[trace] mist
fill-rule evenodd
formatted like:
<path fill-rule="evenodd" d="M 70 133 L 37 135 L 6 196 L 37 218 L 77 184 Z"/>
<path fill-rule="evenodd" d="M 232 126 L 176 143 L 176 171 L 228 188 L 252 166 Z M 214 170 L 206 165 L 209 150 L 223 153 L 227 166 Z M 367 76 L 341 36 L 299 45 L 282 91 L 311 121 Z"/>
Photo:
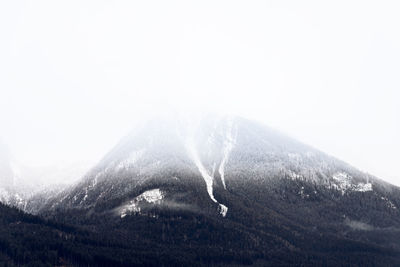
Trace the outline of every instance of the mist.
<path fill-rule="evenodd" d="M 254 1 L 245 4 L 240 1 L 228 1 L 189 3 L 185 1 L 162 2 L 98 1 L 2 1 L 0 7 L 0 138 L 19 162 L 30 167 L 69 166 L 73 163 L 94 164 L 134 127 L 135 123 L 147 117 L 173 110 L 184 112 L 200 111 L 235 114 L 264 123 L 387 181 L 399 185 L 398 158 L 400 129 L 399 82 L 400 61 L 399 4 L 395 1 L 384 1 L 377 5 L 373 2 L 359 1 L 337 1 L 333 3 L 284 1 Z"/>

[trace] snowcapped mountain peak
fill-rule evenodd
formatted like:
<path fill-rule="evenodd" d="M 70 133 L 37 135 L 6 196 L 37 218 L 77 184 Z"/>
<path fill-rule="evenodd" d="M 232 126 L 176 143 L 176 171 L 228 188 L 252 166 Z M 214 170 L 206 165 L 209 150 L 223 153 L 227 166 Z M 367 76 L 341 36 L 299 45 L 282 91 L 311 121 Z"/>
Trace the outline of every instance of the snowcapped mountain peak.
<path fill-rule="evenodd" d="M 191 117 L 186 114 L 174 116 L 167 115 L 141 122 L 109 152 L 82 180 L 63 195 L 53 206 L 77 207 L 92 207 L 111 200 L 121 205 L 138 197 L 144 192 L 159 189 L 163 196 L 163 200 L 158 206 L 172 208 L 210 209 L 224 217 L 229 215 L 230 205 L 226 197 L 245 181 L 257 183 L 261 181 L 272 182 L 282 180 L 306 182 L 345 194 L 352 192 L 367 193 L 374 190 L 376 183 L 371 177 L 340 161 L 261 124 L 235 116 L 207 115 Z"/>

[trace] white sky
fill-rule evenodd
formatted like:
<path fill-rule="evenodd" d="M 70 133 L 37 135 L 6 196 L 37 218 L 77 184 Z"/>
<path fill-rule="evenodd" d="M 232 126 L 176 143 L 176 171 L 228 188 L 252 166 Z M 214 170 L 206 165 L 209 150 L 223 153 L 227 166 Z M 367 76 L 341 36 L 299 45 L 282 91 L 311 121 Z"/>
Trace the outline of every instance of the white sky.
<path fill-rule="evenodd" d="M 10 148 L 17 159 L 29 165 L 65 164 L 76 161 L 97 160 L 132 128 L 133 122 L 147 111 L 167 106 L 212 110 L 234 113 L 261 121 L 309 144 L 393 183 L 400 185 L 399 161 L 400 141 L 400 1 L 195 1 L 48 1 L 0 1 L 0 137 Z"/>

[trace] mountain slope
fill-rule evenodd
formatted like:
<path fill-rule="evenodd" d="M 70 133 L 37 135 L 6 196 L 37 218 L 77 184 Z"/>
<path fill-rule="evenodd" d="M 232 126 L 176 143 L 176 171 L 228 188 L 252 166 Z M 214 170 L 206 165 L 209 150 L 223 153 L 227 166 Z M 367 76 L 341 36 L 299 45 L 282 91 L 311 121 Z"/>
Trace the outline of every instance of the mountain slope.
<path fill-rule="evenodd" d="M 153 120 L 144 125 L 125 138 L 95 167 L 87 174 L 83 181 L 65 194 L 59 203 L 51 203 L 55 206 L 76 207 L 92 207 L 104 201 L 139 193 L 139 188 L 153 180 L 164 183 L 196 184 L 196 189 L 204 194 L 204 188 L 211 202 L 216 203 L 221 214 L 227 214 L 227 207 L 215 197 L 214 191 L 224 189 L 228 194 L 236 184 L 246 180 L 250 183 L 262 180 L 288 179 L 305 181 L 327 187 L 345 194 L 350 191 L 366 192 L 373 191 L 374 185 L 383 188 L 383 184 L 369 175 L 363 173 L 342 162 L 261 125 L 240 118 L 226 117 L 205 117 L 195 123 L 182 120 Z"/>
<path fill-rule="evenodd" d="M 174 243 L 170 252 L 177 257 L 183 250 L 190 263 L 200 261 L 192 252 L 197 251 L 202 263 L 225 264 L 287 265 L 292 264 L 319 264 L 335 266 L 343 264 L 368 266 L 383 263 L 390 266 L 398 264 L 400 259 L 400 192 L 398 188 L 360 171 L 343 162 L 257 123 L 240 118 L 207 116 L 193 121 L 180 118 L 152 120 L 138 127 L 105 156 L 80 182 L 46 202 L 37 212 L 43 216 L 67 223 L 86 226 L 107 235 L 159 244 L 161 249 Z M 210 248 L 218 252 L 210 254 Z"/>

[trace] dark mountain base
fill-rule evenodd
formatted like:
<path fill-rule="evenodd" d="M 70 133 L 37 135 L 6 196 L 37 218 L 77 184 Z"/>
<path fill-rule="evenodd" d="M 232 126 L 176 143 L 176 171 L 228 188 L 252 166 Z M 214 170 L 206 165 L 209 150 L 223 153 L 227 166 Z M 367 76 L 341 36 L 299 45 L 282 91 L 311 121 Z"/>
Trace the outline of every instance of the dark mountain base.
<path fill-rule="evenodd" d="M 121 218 L 104 208 L 58 210 L 43 219 L 0 205 L 0 261 L 3 266 L 247 266 L 400 266 L 400 242 L 399 217 L 396 211 L 391 211 L 375 198 L 373 192 L 354 192 L 344 195 L 337 191 L 325 189 L 305 182 L 280 179 L 275 183 L 268 181 L 268 188 L 263 182 L 248 184 L 232 183 L 234 193 L 218 188 L 215 192 L 216 197 L 228 205 L 230 210 L 225 218 L 216 214 L 179 210 L 156 206 L 139 214 L 134 214 Z M 319 193 L 314 196 L 310 193 L 315 191 Z M 215 205 L 210 201 L 209 206 Z"/>

